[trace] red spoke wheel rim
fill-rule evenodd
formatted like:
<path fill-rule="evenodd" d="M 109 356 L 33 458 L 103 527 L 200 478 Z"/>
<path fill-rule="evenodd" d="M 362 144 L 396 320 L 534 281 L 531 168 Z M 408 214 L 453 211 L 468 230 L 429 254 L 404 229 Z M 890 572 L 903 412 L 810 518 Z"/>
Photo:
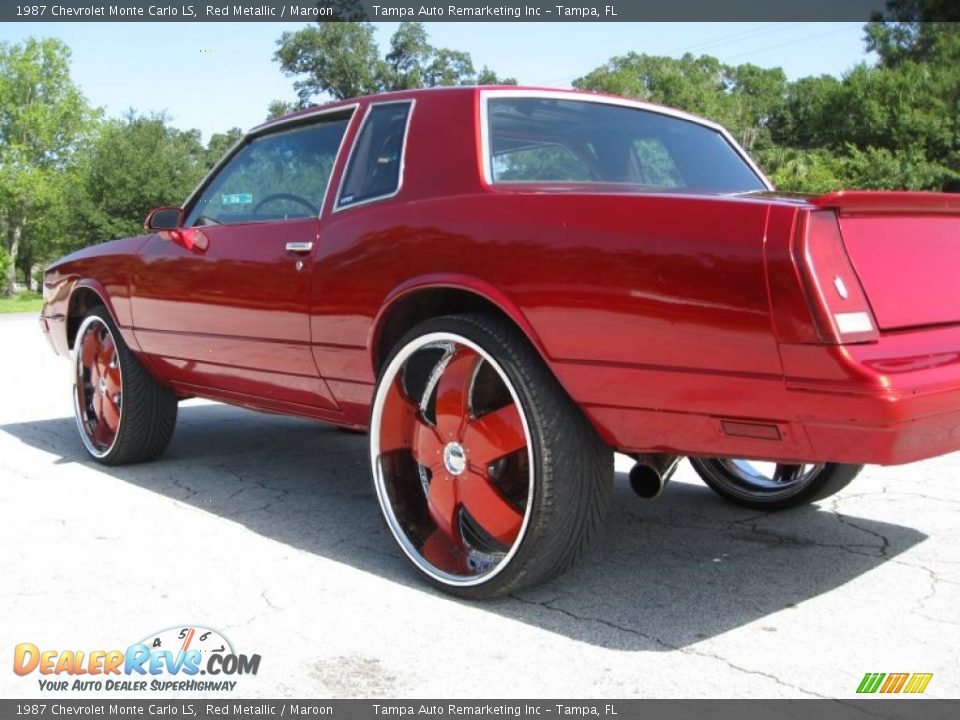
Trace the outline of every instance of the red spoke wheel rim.
<path fill-rule="evenodd" d="M 112 449 L 119 431 L 122 415 L 122 377 L 117 346 L 111 330 L 103 320 L 96 316 L 91 316 L 83 322 L 78 332 L 74 347 L 75 361 L 75 415 L 82 440 L 90 453 L 97 457 L 103 457 Z"/>
<path fill-rule="evenodd" d="M 499 364 L 474 342 L 453 334 L 435 333 L 418 338 L 400 350 L 387 367 L 375 395 L 371 426 L 371 457 L 377 493 L 390 529 L 407 556 L 427 574 L 447 584 L 465 586 L 487 581 L 507 565 L 519 547 L 529 518 L 533 487 L 533 461 L 529 430 L 517 393 Z"/>

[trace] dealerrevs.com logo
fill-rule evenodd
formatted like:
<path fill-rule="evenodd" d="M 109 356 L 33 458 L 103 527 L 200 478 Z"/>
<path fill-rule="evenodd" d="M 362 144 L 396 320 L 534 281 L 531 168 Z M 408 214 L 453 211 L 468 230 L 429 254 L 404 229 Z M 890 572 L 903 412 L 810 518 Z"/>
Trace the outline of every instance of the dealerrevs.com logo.
<path fill-rule="evenodd" d="M 237 654 L 229 640 L 216 631 L 198 626 L 182 626 L 169 628 L 152 634 L 122 650 L 44 650 L 31 643 L 21 643 L 15 646 L 13 669 L 17 675 L 28 676 L 36 672 L 40 689 L 44 691 L 234 691 L 238 681 L 230 678 L 242 675 L 256 675 L 262 657 L 258 654 Z"/>

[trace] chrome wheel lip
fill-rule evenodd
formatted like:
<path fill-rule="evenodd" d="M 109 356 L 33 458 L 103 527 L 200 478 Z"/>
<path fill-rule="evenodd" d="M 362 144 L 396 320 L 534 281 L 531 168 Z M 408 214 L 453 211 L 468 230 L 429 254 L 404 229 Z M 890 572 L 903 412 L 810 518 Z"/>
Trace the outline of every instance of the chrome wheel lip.
<path fill-rule="evenodd" d="M 714 481 L 721 485 L 729 492 L 745 499 L 756 501 L 776 501 L 791 497 L 803 491 L 825 468 L 826 464 L 799 464 L 802 468 L 795 478 L 785 482 L 776 481 L 770 475 L 759 470 L 754 464 L 759 461 L 743 458 L 702 458 L 701 463 L 708 466 L 713 465 L 711 475 Z M 777 465 L 796 465 L 789 463 L 773 463 Z"/>
<path fill-rule="evenodd" d="M 113 439 L 109 446 L 105 449 L 98 449 L 91 439 L 85 426 L 85 422 L 79 400 L 79 394 L 80 390 L 77 384 L 80 374 L 80 365 L 82 361 L 81 345 L 84 337 L 91 325 L 101 324 L 113 340 L 117 354 L 119 350 L 116 338 L 107 323 L 101 318 L 95 315 L 91 315 L 82 322 L 75 338 L 73 350 L 74 359 L 73 400 L 75 419 L 80 437 L 87 451 L 96 459 L 101 459 L 107 456 L 114 448 L 119 437 L 124 417 L 123 408 L 119 408 L 119 417 Z M 123 375 L 122 368 L 118 360 L 117 367 L 120 378 L 121 394 L 123 386 Z"/>
<path fill-rule="evenodd" d="M 385 369 L 373 403 L 370 427 L 370 457 L 375 489 L 380 506 L 392 535 L 410 561 L 429 577 L 438 582 L 451 587 L 473 587 L 487 583 L 509 566 L 525 539 L 534 501 L 535 468 L 532 439 L 526 414 L 512 383 L 497 361 L 485 350 L 475 342 L 455 333 L 445 332 L 436 332 L 426 334 L 414 339 L 400 350 Z M 455 343 L 467 347 L 476 352 L 496 371 L 518 409 L 526 441 L 528 464 L 528 498 L 521 526 L 516 539 L 506 554 L 490 569 L 478 575 L 469 577 L 451 574 L 438 569 L 422 556 L 407 536 L 394 512 L 387 493 L 385 480 L 379 460 L 379 431 L 384 406 L 389 388 L 398 371 L 413 354 L 431 345 L 438 345 L 444 343 Z"/>

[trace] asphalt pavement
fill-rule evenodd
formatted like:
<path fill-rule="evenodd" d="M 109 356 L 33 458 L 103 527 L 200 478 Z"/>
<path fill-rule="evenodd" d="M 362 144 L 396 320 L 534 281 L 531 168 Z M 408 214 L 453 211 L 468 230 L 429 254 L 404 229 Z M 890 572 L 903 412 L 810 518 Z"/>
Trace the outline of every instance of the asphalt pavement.
<path fill-rule="evenodd" d="M 853 697 L 865 672 L 933 672 L 926 696 L 957 697 L 960 686 L 960 454 L 902 467 L 870 467 L 840 495 L 801 510 L 767 516 L 727 505 L 698 480 L 686 462 L 660 498 L 649 502 L 632 495 L 621 468 L 604 537 L 579 567 L 548 585 L 491 603 L 455 601 L 426 587 L 408 569 L 382 523 L 369 480 L 365 437 L 311 422 L 196 400 L 182 403 L 174 441 L 159 462 L 109 469 L 87 459 L 72 417 L 69 362 L 51 353 L 33 316 L 0 316 L 0 618 L 0 698 L 58 696 L 40 689 L 38 672 L 18 677 L 9 666 L 16 644 L 30 642 L 42 649 L 111 650 L 181 625 L 215 629 L 242 654 L 262 656 L 257 674 L 235 677 L 237 687 L 220 698 L 291 697 L 592 697 Z M 120 689 L 114 697 L 144 697 Z"/>

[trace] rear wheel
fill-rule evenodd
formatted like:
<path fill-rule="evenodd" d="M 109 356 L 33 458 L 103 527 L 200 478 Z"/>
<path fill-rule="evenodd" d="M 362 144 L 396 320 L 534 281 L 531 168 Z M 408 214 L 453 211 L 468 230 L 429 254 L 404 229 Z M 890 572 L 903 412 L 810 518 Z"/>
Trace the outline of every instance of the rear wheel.
<path fill-rule="evenodd" d="M 126 345 L 105 308 L 97 306 L 83 320 L 77 333 L 74 345 L 75 378 L 73 395 L 76 421 L 81 439 L 90 455 L 101 464 L 116 465 L 152 460 L 165 450 L 173 434 L 177 412 L 177 400 L 172 391 L 160 385 L 149 375 Z"/>
<path fill-rule="evenodd" d="M 791 464 L 764 462 L 741 459 L 711 458 L 690 458 L 693 467 L 710 488 L 723 498 L 740 505 L 754 509 L 773 511 L 787 509 L 814 502 L 834 494 L 850 483 L 861 470 L 863 466 L 831 463 L 811 464 Z"/>
<path fill-rule="evenodd" d="M 389 530 L 413 567 L 433 584 L 460 597 L 490 598 L 541 582 L 561 573 L 580 555 L 599 529 L 613 479 L 613 453 L 600 439 L 521 334 L 508 323 L 487 316 L 461 315 L 428 320 L 402 338 L 385 364 L 378 380 L 371 417 L 370 444 L 374 486 Z"/>

